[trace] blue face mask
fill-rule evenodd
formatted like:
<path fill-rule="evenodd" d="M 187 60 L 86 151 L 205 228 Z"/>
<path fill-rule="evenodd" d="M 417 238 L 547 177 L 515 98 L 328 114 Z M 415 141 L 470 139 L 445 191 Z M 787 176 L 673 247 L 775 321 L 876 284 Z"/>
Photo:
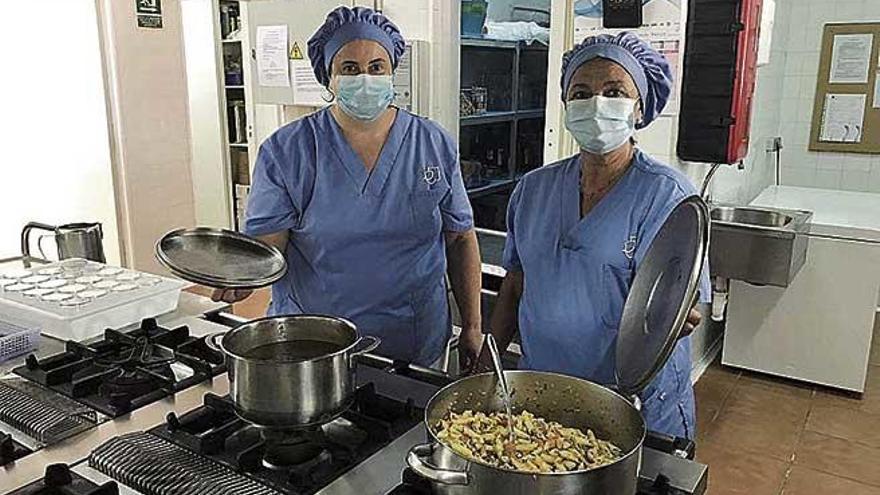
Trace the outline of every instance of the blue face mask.
<path fill-rule="evenodd" d="M 364 121 L 371 121 L 377 118 L 388 108 L 394 97 L 394 89 L 391 75 L 372 75 L 362 74 L 355 76 L 342 75 L 338 76 L 337 95 L 338 104 L 346 114 L 356 119 Z"/>

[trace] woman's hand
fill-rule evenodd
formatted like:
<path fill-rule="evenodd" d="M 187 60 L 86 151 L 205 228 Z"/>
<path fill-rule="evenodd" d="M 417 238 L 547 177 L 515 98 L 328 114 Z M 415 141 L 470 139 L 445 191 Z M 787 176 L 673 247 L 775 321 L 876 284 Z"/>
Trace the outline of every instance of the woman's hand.
<path fill-rule="evenodd" d="M 480 327 L 471 327 L 469 328 L 463 328 L 459 336 L 458 347 L 459 369 L 461 374 L 469 373 L 476 363 L 483 343 L 483 335 Z"/>
<path fill-rule="evenodd" d="M 691 335 L 698 325 L 699 326 L 702 320 L 702 314 L 697 308 L 695 303 L 695 306 L 691 308 L 686 320 L 684 327 L 680 335 L 680 339 L 681 338 Z"/>
<path fill-rule="evenodd" d="M 212 293 L 211 299 L 216 302 L 222 301 L 230 304 L 242 301 L 250 296 L 253 292 L 253 290 L 245 289 L 215 289 Z"/>

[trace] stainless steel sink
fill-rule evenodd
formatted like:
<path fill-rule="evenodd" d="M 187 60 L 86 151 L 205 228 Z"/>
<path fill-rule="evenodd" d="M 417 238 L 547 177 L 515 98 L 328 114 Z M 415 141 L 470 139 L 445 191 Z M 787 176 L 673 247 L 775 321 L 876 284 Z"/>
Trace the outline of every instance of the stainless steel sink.
<path fill-rule="evenodd" d="M 777 211 L 772 211 L 764 209 L 749 208 L 743 207 L 717 207 L 711 210 L 711 219 L 717 221 L 732 224 L 749 225 L 763 227 L 769 227 L 782 228 L 787 226 L 794 220 L 793 216 Z"/>
<path fill-rule="evenodd" d="M 742 280 L 756 284 L 786 287 L 805 263 L 808 245 L 807 234 L 812 213 L 807 211 L 721 205 L 713 205 L 711 209 L 712 231 L 710 242 L 710 266 L 713 276 Z"/>

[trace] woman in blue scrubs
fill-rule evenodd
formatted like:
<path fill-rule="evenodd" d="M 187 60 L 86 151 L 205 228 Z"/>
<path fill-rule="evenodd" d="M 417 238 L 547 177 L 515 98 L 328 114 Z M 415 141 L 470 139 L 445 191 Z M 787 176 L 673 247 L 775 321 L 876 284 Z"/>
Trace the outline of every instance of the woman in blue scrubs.
<path fill-rule="evenodd" d="M 378 354 L 426 366 L 436 365 L 444 353 L 452 330 L 445 278 L 448 271 L 451 288 L 462 315 L 464 349 L 478 349 L 480 338 L 480 262 L 472 212 L 461 177 L 457 148 L 451 138 L 438 124 L 390 105 L 393 98 L 392 74 L 406 46 L 398 28 L 383 15 L 364 7 L 340 7 L 331 12 L 307 45 L 316 78 L 335 96 L 333 105 L 282 127 L 261 145 L 247 208 L 245 231 L 285 251 L 289 266 L 288 274 L 273 286 L 269 314 L 319 313 L 345 317 L 357 324 L 360 333 L 382 338 Z M 228 290 L 214 296 L 231 303 L 246 298 L 249 292 Z M 462 352 L 463 365 L 469 365 L 477 352 Z"/>
<path fill-rule="evenodd" d="M 491 322 L 491 331 L 504 349 L 519 329 L 523 354 L 520 368 L 564 373 L 608 385 L 614 385 L 614 349 L 623 307 L 634 276 L 652 240 L 675 205 L 697 192 L 686 177 L 635 147 L 634 131 L 651 123 L 660 113 L 668 99 L 672 85 L 670 69 L 664 57 L 633 34 L 591 36 L 564 56 L 562 82 L 566 127 L 580 146 L 580 154 L 526 174 L 514 191 L 508 208 L 508 232 L 503 261 L 507 272 Z M 680 339 L 668 363 L 642 394 L 643 412 L 650 430 L 691 438 L 695 435 L 694 395 L 690 380 L 690 337 Z M 693 309 L 688 319 L 687 334 L 700 322 L 700 314 Z M 706 273 L 700 290 L 704 297 L 710 292 Z"/>

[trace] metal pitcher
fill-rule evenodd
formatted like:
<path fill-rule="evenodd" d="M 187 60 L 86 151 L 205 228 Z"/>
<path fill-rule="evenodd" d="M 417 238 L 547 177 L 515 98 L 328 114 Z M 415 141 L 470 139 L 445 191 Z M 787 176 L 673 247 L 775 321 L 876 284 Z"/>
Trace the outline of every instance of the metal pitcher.
<path fill-rule="evenodd" d="M 38 237 L 37 245 L 41 255 L 44 259 L 48 259 L 43 250 L 41 243 L 45 237 L 54 237 L 57 248 L 59 260 L 71 258 L 83 258 L 102 263 L 106 262 L 102 241 L 103 237 L 102 225 L 98 223 L 73 223 L 56 226 L 35 222 L 30 222 L 22 229 L 21 238 L 22 253 L 26 259 L 30 257 L 30 233 L 34 230 L 43 230 L 51 233 L 51 235 L 42 235 Z"/>

